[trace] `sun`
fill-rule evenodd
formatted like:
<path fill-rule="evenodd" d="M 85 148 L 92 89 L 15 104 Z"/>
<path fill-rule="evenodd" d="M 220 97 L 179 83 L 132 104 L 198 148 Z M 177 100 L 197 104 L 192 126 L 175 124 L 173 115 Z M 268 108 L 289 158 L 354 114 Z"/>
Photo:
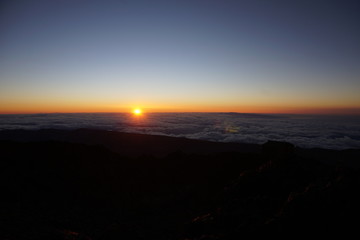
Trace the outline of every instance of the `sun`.
<path fill-rule="evenodd" d="M 141 115 L 142 114 L 142 110 L 139 108 L 137 108 L 133 110 L 133 114 L 136 115 Z"/>

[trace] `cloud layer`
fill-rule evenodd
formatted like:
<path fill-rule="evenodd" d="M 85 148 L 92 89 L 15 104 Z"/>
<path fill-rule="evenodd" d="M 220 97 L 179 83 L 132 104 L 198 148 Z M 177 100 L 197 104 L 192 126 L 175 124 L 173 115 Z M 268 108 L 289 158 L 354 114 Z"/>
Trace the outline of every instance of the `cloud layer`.
<path fill-rule="evenodd" d="M 287 141 L 304 148 L 312 148 L 316 147 L 334 149 L 360 148 L 360 116 L 348 117 L 333 116 L 285 115 L 271 115 L 249 114 L 225 113 L 152 113 L 146 114 L 141 117 L 136 117 L 130 114 L 122 113 L 90 113 L 88 114 L 44 114 L 22 115 L 0 115 L 0 130 L 9 129 L 43 129 L 47 128 L 64 129 L 92 128 L 117 131 L 171 136 L 225 142 L 263 143 L 269 140 Z"/>

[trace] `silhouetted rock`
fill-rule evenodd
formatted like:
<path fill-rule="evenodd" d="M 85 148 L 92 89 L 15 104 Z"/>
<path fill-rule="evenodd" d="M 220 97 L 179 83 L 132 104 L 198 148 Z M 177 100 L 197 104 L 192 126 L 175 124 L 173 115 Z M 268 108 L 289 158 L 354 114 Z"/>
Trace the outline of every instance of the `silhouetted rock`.
<path fill-rule="evenodd" d="M 266 143 L 262 145 L 262 153 L 269 156 L 273 157 L 284 158 L 291 157 L 294 153 L 295 149 L 294 145 L 286 142 L 272 141 L 267 141 Z"/>
<path fill-rule="evenodd" d="M 206 141 L 191 139 L 162 136 L 140 134 L 90 129 L 66 130 L 50 129 L 43 129 L 41 130 L 6 130 L 0 131 L 0 140 L 11 140 L 25 142 L 50 141 L 59 141 L 95 145 L 101 145 L 106 147 L 112 151 L 123 155 L 135 157 L 143 155 L 152 155 L 162 157 L 174 152 L 179 151 L 192 154 L 203 154 L 227 152 L 242 152 L 251 153 L 260 151 L 260 146 L 255 144 L 211 142 Z"/>
<path fill-rule="evenodd" d="M 264 143 L 262 153 L 263 163 L 256 169 L 248 170 L 227 188 L 223 204 L 217 206 L 211 211 L 202 216 L 194 218 L 193 222 L 189 223 L 184 239 L 198 239 L 202 236 L 214 236 L 218 239 L 238 239 L 248 236 L 278 236 L 290 236 L 294 234 L 307 236 L 315 234 L 323 236 L 329 236 L 353 234 L 358 235 L 358 217 L 360 213 L 360 177 L 358 170 L 324 164 L 316 159 L 307 159 L 299 158 L 295 153 L 294 148 L 291 144 L 275 142 Z"/>
<path fill-rule="evenodd" d="M 221 143 L 214 143 L 154 136 L 123 134 L 104 131 L 47 131 L 15 132 L 13 138 L 24 141 L 0 141 L 0 187 L 1 191 L 0 220 L 0 239 L 191 239 L 238 239 L 248 236 L 292 236 L 301 233 L 309 235 L 313 232 L 324 235 L 338 234 L 344 232 L 357 234 L 360 196 L 360 177 L 358 168 L 349 168 L 348 162 L 355 162 L 360 150 L 343 151 L 311 150 L 301 150 L 288 143 L 270 141 L 261 146 L 249 145 L 252 150 L 232 151 L 233 147 L 244 146 Z M 124 146 L 129 147 L 129 152 L 146 145 L 150 150 L 152 146 L 158 149 L 170 147 L 162 151 L 162 157 L 154 156 L 147 150 L 135 157 L 122 156 Z M 191 144 L 201 147 L 202 154 L 196 151 L 188 151 Z M 121 147 L 121 151 L 109 151 L 117 146 Z M 106 143 L 95 145 L 100 139 Z M 3 137 L 11 135 L 9 130 Z M 327 162 L 329 156 L 334 158 Z"/>

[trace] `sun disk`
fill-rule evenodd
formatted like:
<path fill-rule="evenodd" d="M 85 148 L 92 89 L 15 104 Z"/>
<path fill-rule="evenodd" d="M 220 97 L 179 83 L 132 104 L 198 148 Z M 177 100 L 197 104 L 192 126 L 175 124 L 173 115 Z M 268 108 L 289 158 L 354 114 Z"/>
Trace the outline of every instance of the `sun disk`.
<path fill-rule="evenodd" d="M 141 109 L 137 108 L 138 109 L 134 109 L 133 112 L 135 115 L 141 115 L 142 111 Z"/>

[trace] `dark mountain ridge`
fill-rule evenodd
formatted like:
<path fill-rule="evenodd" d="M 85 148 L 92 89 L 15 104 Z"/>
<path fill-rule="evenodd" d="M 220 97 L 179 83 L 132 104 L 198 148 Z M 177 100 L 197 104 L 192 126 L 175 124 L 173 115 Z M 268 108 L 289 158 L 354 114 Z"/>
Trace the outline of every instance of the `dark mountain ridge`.
<path fill-rule="evenodd" d="M 241 144 L 212 143 L 201 141 L 135 134 L 126 134 L 96 130 L 64 131 L 60 130 L 18 131 L 0 132 L 0 187 L 2 192 L 0 212 L 0 239 L 194 239 L 238 239 L 245 236 L 284 236 L 315 233 L 327 236 L 338 234 L 356 234 L 359 225 L 360 175 L 358 169 L 348 163 L 358 162 L 359 150 L 338 151 L 315 149 L 298 149 L 289 143 L 269 142 L 261 146 L 250 145 L 250 150 Z M 198 153 L 196 147 L 202 148 Z"/>
<path fill-rule="evenodd" d="M 49 129 L 44 129 L 40 130 L 6 130 L 0 131 L 0 140 L 12 140 L 25 142 L 32 141 L 59 141 L 97 145 L 104 145 L 112 151 L 129 156 L 139 156 L 143 154 L 149 154 L 159 156 L 165 156 L 170 153 L 177 151 L 181 151 L 189 153 L 197 153 L 201 154 L 232 151 L 241 152 L 253 152 L 260 151 L 260 146 L 255 144 L 235 143 L 224 143 L 172 137 L 131 133 L 90 129 L 67 130 Z"/>

